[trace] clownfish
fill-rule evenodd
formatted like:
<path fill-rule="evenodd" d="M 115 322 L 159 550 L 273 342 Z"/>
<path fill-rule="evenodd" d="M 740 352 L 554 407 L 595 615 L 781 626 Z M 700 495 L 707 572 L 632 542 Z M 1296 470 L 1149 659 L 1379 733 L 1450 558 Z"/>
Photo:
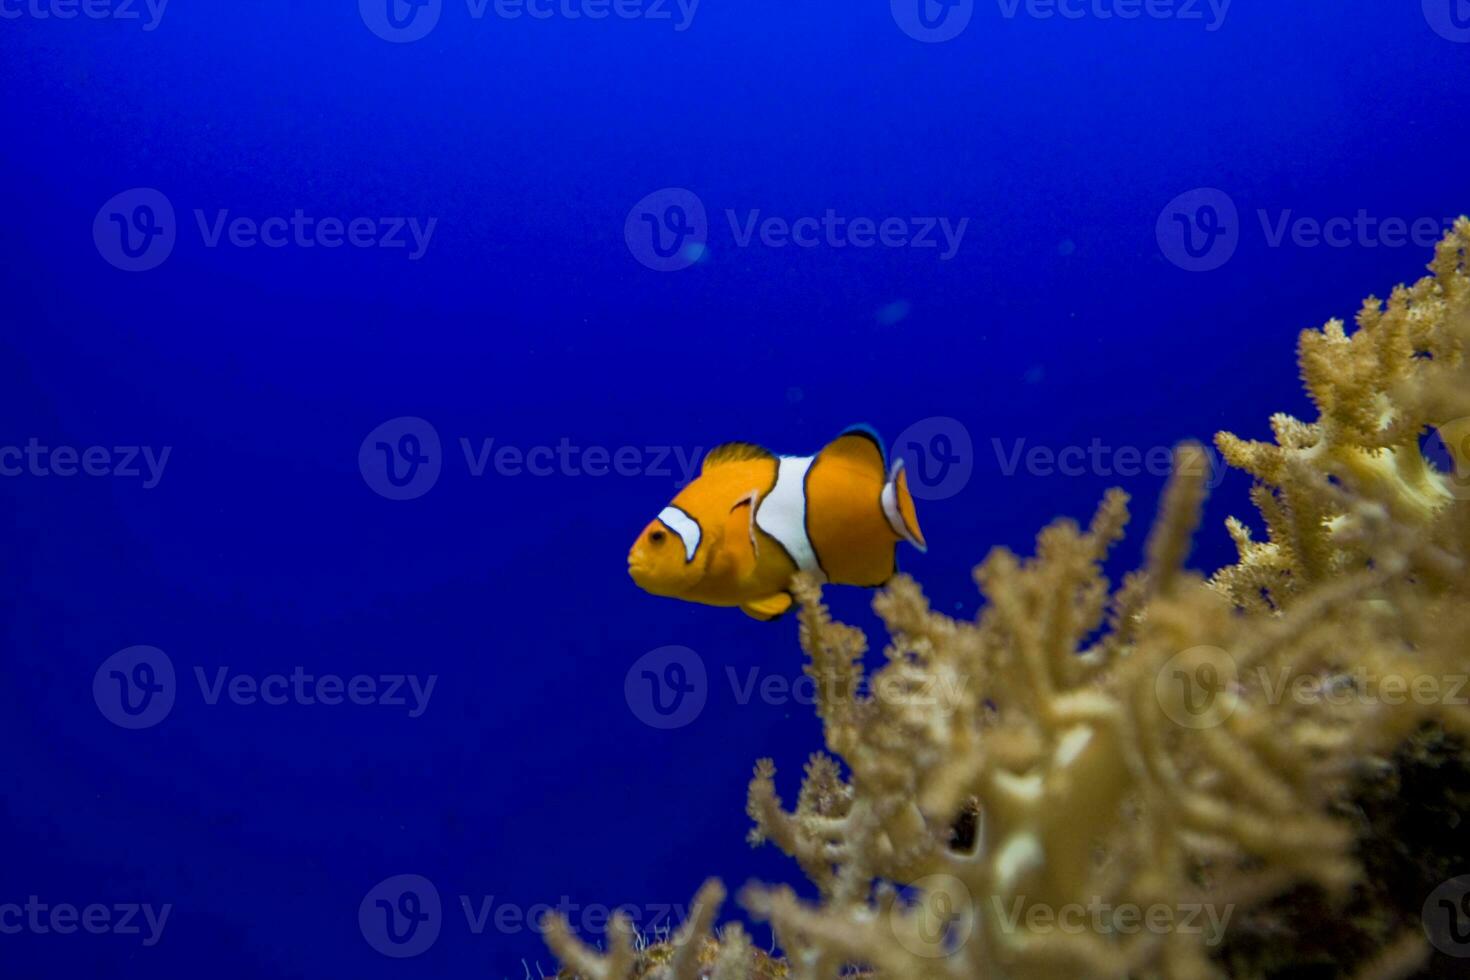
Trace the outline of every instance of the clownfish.
<path fill-rule="evenodd" d="M 922 551 L 927 551 L 901 458 L 889 468 L 881 440 L 870 428 L 855 425 L 812 456 L 779 456 L 754 443 L 732 442 L 715 447 L 705 457 L 700 475 L 683 488 L 641 533 L 628 554 L 629 573 L 637 585 L 649 593 L 717 606 L 737 606 L 754 618 L 772 621 L 793 606 L 790 584 L 797 571 L 809 572 L 826 582 L 877 588 L 895 575 L 898 543 L 906 541 Z"/>

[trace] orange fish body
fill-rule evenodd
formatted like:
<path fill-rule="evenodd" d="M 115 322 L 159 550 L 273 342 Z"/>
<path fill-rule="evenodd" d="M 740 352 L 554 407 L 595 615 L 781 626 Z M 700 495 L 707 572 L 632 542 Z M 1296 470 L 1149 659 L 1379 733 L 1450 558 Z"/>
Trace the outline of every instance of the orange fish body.
<path fill-rule="evenodd" d="M 855 426 L 811 457 L 779 456 L 749 443 L 728 443 L 709 451 L 700 474 L 645 528 L 629 553 L 629 570 L 636 583 L 650 593 L 718 606 L 738 606 L 757 619 L 774 619 L 791 607 L 790 582 L 803 569 L 830 583 L 877 587 L 896 572 L 896 545 L 905 539 L 923 551 L 925 547 L 901 459 L 889 471 L 881 442 L 871 430 Z"/>

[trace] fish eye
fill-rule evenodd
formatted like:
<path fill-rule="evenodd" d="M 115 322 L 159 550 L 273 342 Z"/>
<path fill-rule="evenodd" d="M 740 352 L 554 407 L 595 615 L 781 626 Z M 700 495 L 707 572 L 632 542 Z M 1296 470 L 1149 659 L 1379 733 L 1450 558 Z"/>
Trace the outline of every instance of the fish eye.
<path fill-rule="evenodd" d="M 666 533 L 662 530 L 657 530 L 657 529 L 650 532 L 649 537 L 650 542 L 656 544 L 662 543 L 666 537 Z"/>

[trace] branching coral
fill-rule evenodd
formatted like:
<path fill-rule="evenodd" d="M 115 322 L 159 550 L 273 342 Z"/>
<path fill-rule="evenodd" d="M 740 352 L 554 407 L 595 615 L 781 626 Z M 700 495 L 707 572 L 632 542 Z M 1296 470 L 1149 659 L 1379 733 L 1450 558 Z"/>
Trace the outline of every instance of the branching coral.
<path fill-rule="evenodd" d="M 572 933 L 564 917 L 552 913 L 543 924 L 548 944 L 567 967 L 557 977 L 573 976 L 587 980 L 780 980 L 788 975 L 785 965 L 752 947 L 742 928 L 735 922 L 724 928 L 717 940 L 709 935 L 726 893 L 718 881 L 708 880 L 696 895 L 690 917 L 675 936 L 664 942 L 644 944 L 626 917 L 616 913 L 609 924 L 610 951 L 603 955 L 581 943 Z"/>
<path fill-rule="evenodd" d="M 1268 539 L 1256 543 L 1240 520 L 1228 522 L 1241 559 L 1207 580 L 1185 567 L 1203 501 L 1206 458 L 1200 446 L 1183 445 L 1141 568 L 1113 591 L 1101 565 L 1129 521 L 1125 495 L 1109 493 L 1085 529 L 1063 519 L 1041 532 L 1032 560 L 996 549 L 974 574 L 985 603 L 975 624 L 934 613 L 913 581 L 899 577 L 874 602 L 891 636 L 881 671 L 864 674 L 865 635 L 831 619 L 814 582 L 797 582 L 802 640 L 828 750 L 812 757 L 794 810 L 783 807 L 770 762 L 759 762 L 748 793 L 754 843 L 770 842 L 794 858 L 820 890 L 817 904 L 801 902 L 788 888 L 747 887 L 740 898 L 749 913 L 774 927 L 793 979 L 825 980 L 859 968 L 890 980 L 994 977 L 1219 976 L 1221 942 L 1235 912 L 1249 913 L 1306 884 L 1341 902 L 1361 877 L 1353 827 L 1341 811 L 1352 781 L 1427 724 L 1470 735 L 1470 712 L 1453 701 L 1470 666 L 1470 339 L 1470 221 L 1462 220 L 1438 249 L 1430 277 L 1365 306 L 1351 335 L 1336 321 L 1301 338 L 1302 375 L 1320 418 L 1311 424 L 1276 415 L 1274 445 L 1218 436 L 1226 460 L 1251 474 Z M 555 950 L 581 977 L 614 980 L 638 975 L 626 924 L 613 926 L 610 954 L 597 957 L 557 925 L 548 935 Z M 659 976 L 687 979 L 713 917 L 713 884 Z M 1425 947 L 1413 933 L 1388 936 L 1366 968 L 1382 976 L 1405 975 L 1423 962 Z M 712 961 L 715 976 L 750 976 L 740 936 Z M 1420 448 L 1426 434 L 1446 448 L 1451 471 L 1438 471 Z"/>
<path fill-rule="evenodd" d="M 1320 416 L 1313 424 L 1280 413 L 1271 419 L 1276 443 L 1247 442 L 1222 433 L 1216 443 L 1228 462 L 1257 478 L 1253 497 L 1267 525 L 1268 542 L 1254 543 L 1243 523 L 1230 522 L 1242 561 L 1218 573 L 1213 583 L 1236 603 L 1253 609 L 1282 608 L 1326 580 L 1367 567 L 1386 550 L 1409 565 L 1410 578 L 1442 595 L 1464 579 L 1452 556 L 1464 557 L 1470 537 L 1470 517 L 1464 507 L 1450 505 L 1470 498 L 1470 282 L 1465 270 L 1470 224 L 1463 218 L 1437 249 L 1432 276 L 1394 290 L 1386 304 L 1370 297 L 1357 317 L 1358 330 L 1349 336 L 1340 320 L 1301 335 L 1299 359 L 1304 382 Z M 1447 451 L 1454 469 L 1437 472 L 1424 457 L 1419 440 L 1428 434 Z"/>

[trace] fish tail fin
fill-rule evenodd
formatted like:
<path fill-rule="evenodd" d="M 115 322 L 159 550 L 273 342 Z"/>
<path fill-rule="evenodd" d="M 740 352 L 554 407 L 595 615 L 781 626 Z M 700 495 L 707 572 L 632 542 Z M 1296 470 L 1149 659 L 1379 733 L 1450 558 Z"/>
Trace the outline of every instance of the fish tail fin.
<path fill-rule="evenodd" d="M 927 545 L 919 526 L 915 504 L 909 489 L 907 475 L 902 457 L 894 460 L 887 483 L 883 487 L 881 499 L 884 513 L 892 530 L 900 539 L 905 540 L 922 552 L 927 552 Z"/>

